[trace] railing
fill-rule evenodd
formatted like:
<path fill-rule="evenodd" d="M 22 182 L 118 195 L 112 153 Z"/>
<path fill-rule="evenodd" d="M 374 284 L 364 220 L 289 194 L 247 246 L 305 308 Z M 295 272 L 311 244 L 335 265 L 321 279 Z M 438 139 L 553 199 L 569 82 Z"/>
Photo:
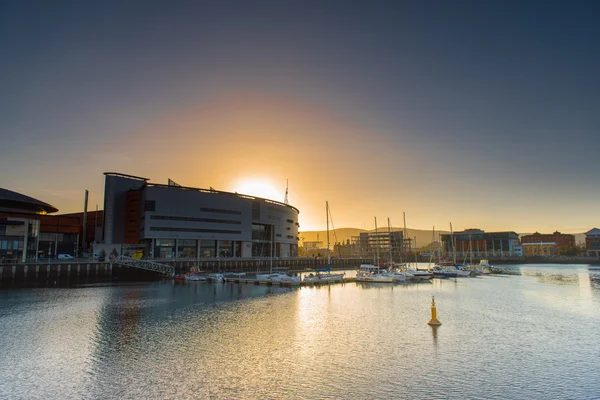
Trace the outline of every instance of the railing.
<path fill-rule="evenodd" d="M 174 267 L 169 265 L 159 263 L 151 261 L 131 258 L 126 256 L 120 255 L 112 261 L 117 264 L 135 268 L 143 269 L 158 272 L 167 275 L 174 275 L 175 271 Z"/>

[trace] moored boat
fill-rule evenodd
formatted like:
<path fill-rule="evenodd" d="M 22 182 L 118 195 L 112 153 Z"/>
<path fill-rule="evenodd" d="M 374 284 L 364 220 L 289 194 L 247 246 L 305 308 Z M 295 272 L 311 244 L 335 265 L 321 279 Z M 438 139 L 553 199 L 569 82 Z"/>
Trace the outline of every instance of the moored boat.
<path fill-rule="evenodd" d="M 270 282 L 274 284 L 281 284 L 293 286 L 300 285 L 301 281 L 300 277 L 296 275 L 291 276 L 287 274 L 273 274 L 277 276 L 271 276 L 269 279 Z"/>
<path fill-rule="evenodd" d="M 370 282 L 389 283 L 393 283 L 405 277 L 400 278 L 400 276 L 394 277 L 394 275 L 390 273 L 386 270 L 382 270 L 379 266 L 371 264 L 361 264 L 357 272 L 356 279 L 357 282 Z"/>
<path fill-rule="evenodd" d="M 343 282 L 345 274 L 343 273 L 331 273 L 331 256 L 330 252 L 329 231 L 329 208 L 327 200 L 326 203 L 327 232 L 327 268 L 324 270 L 317 270 L 311 273 L 303 278 L 303 282 L 310 283 L 328 283 Z"/>

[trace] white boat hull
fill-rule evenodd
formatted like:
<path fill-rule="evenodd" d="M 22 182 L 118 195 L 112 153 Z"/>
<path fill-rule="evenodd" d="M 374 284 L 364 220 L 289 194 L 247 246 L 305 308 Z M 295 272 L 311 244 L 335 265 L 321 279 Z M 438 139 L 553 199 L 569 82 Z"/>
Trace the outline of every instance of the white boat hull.
<path fill-rule="evenodd" d="M 357 276 L 356 281 L 359 282 L 390 283 L 394 283 L 398 281 L 397 279 L 392 276 L 388 276 L 379 274 L 381 275 L 378 275 Z"/>
<path fill-rule="evenodd" d="M 344 274 L 324 274 L 320 273 L 318 274 L 304 277 L 303 281 L 309 283 L 315 283 L 336 282 L 342 282 L 344 278 Z"/>

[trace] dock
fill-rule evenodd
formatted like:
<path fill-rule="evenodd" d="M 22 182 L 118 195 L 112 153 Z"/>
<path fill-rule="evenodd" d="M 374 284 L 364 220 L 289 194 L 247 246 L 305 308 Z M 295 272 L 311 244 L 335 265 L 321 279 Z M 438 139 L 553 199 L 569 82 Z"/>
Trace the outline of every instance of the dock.
<path fill-rule="evenodd" d="M 229 277 L 225 279 L 227 283 L 248 284 L 257 285 L 274 286 L 287 287 L 310 286 L 316 286 L 331 285 L 343 283 L 349 283 L 356 282 L 356 277 L 346 277 L 341 281 L 326 281 L 306 282 L 302 281 L 298 282 L 279 282 L 263 281 L 259 281 L 255 278 L 249 277 L 235 277 L 233 278 Z"/>

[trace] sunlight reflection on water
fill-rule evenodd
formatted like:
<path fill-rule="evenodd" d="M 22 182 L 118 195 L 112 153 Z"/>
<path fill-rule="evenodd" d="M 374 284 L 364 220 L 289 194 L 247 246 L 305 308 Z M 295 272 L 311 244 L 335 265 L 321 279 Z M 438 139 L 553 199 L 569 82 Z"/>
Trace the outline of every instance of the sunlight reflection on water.
<path fill-rule="evenodd" d="M 405 285 L 349 283 L 324 287 L 281 288 L 249 285 L 163 282 L 141 285 L 59 289 L 29 289 L 0 292 L 0 349 L 0 398 L 270 398 L 575 398 L 588 399 L 600 392 L 599 374 L 595 361 L 600 350 L 596 335 L 600 294 L 600 274 L 578 266 L 513 266 L 521 270 L 523 276 L 491 276 Z M 436 297 L 438 316 L 443 325 L 435 331 L 427 325 L 431 295 Z"/>

